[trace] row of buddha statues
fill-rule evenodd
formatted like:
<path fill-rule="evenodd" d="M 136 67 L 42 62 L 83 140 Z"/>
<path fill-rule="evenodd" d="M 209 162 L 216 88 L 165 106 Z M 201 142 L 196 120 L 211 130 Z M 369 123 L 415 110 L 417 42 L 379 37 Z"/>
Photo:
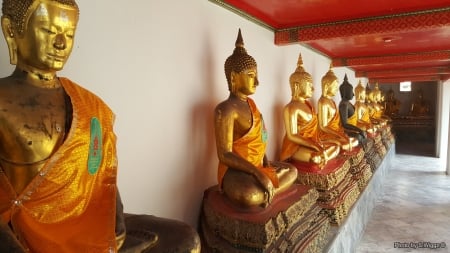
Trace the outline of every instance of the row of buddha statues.
<path fill-rule="evenodd" d="M 230 92 L 229 97 L 215 108 L 215 131 L 218 157 L 220 162 L 218 176 L 218 180 L 225 194 L 236 203 L 246 206 L 261 205 L 268 205 L 275 194 L 295 182 L 296 170 L 284 162 L 292 160 L 316 164 L 322 167 L 330 160 L 336 157 L 343 152 L 350 151 L 364 141 L 367 137 L 388 126 L 390 119 L 384 113 L 384 109 L 379 100 L 381 92 L 378 88 L 371 92 L 366 101 L 366 89 L 360 82 L 355 89 L 356 101 L 354 105 L 349 101 L 354 97 L 353 86 L 349 84 L 346 76 L 344 82 L 340 87 L 338 80 L 331 67 L 322 79 L 322 94 L 318 101 L 317 110 L 309 100 L 312 96 L 314 90 L 312 76 L 304 70 L 301 55 L 299 57 L 296 70 L 289 79 L 293 99 L 284 108 L 283 115 L 286 133 L 283 142 L 279 162 L 268 162 L 265 153 L 267 135 L 262 117 L 250 95 L 254 94 L 258 83 L 256 64 L 255 60 L 248 54 L 243 46 L 242 38 L 239 34 L 235 50 L 225 63 L 225 71 Z M 342 100 L 337 107 L 334 98 L 339 88 Z M 255 188 L 248 187 L 250 180 Z M 240 189 L 239 184 L 243 184 L 245 189 Z"/>
<path fill-rule="evenodd" d="M 95 253 L 118 252 L 201 252 L 201 238 L 196 230 L 183 222 L 154 216 L 124 213 L 117 182 L 117 165 L 116 136 L 113 130 L 114 113 L 99 97 L 71 80 L 57 75 L 70 56 L 79 17 L 79 9 L 75 0 L 3 0 L 1 26 L 9 51 L 10 63 L 17 66 L 11 75 L 0 79 L 0 223 L 0 252 L 63 253 L 91 252 Z M 216 146 L 219 161 L 217 190 L 218 206 L 228 211 L 225 223 L 232 224 L 238 216 L 249 231 L 262 230 L 255 235 L 264 241 L 281 236 L 279 232 L 267 234 L 267 226 L 253 220 L 284 216 L 292 225 L 291 235 L 305 242 L 295 249 L 283 252 L 302 252 L 308 238 L 295 233 L 299 227 L 308 227 L 308 235 L 324 238 L 328 222 L 320 213 L 320 209 L 315 203 L 319 193 L 311 187 L 298 185 L 299 172 L 292 160 L 316 166 L 319 171 L 341 155 L 350 153 L 378 131 L 388 126 L 389 119 L 384 116 L 377 100 L 365 102 L 365 94 L 360 85 L 355 89 L 357 103 L 353 106 L 348 102 L 353 96 L 352 86 L 342 85 L 343 103 L 337 107 L 333 99 L 338 89 L 338 80 L 331 67 L 322 80 L 322 94 L 316 110 L 309 101 L 313 91 L 312 78 L 303 68 L 300 56 L 296 70 L 290 77 L 292 99 L 284 111 L 286 134 L 280 161 L 269 161 L 266 155 L 267 133 L 262 116 L 250 95 L 254 94 L 259 83 L 256 60 L 246 52 L 240 29 L 233 54 L 225 60 L 225 72 L 230 95 L 214 109 Z M 306 223 L 300 218 L 308 215 L 313 218 Z M 210 219 L 225 220 L 218 216 L 210 215 Z M 289 247 L 276 244 L 275 248 Z M 252 232 L 246 232 L 245 236 L 252 236 Z"/>
<path fill-rule="evenodd" d="M 366 89 L 360 82 L 355 89 L 349 84 L 346 76 L 343 84 L 339 85 L 337 76 L 333 72 L 332 65 L 321 81 L 322 93 L 316 106 L 310 101 L 314 90 L 312 76 L 304 69 L 301 55 L 299 56 L 296 70 L 290 75 L 291 101 L 284 107 L 283 114 L 285 133 L 281 149 L 280 159 L 273 161 L 268 160 L 266 153 L 268 134 L 264 124 L 263 117 L 256 104 L 251 98 L 259 84 L 256 60 L 246 52 L 240 29 L 233 53 L 226 59 L 224 68 L 229 91 L 229 97 L 217 105 L 214 111 L 215 132 L 217 152 L 219 160 L 218 173 L 218 185 L 207 190 L 204 197 L 202 221 L 202 236 L 207 241 L 206 246 L 214 252 L 230 252 L 238 248 L 242 249 L 249 248 L 266 252 L 304 252 L 296 250 L 302 247 L 308 248 L 300 238 L 294 239 L 290 236 L 290 241 L 275 240 L 275 235 L 263 241 L 247 235 L 252 234 L 274 235 L 284 233 L 272 227 L 294 227 L 300 226 L 309 227 L 322 221 L 319 213 L 311 214 L 316 208 L 315 203 L 321 196 L 342 194 L 340 208 L 345 205 L 341 203 L 346 200 L 344 213 L 347 214 L 349 207 L 355 200 L 360 191 L 353 183 L 339 183 L 346 177 L 349 170 L 348 160 L 358 160 L 356 166 L 362 161 L 364 151 L 361 147 L 370 139 L 374 139 L 383 131 L 390 131 L 390 119 L 385 115 L 380 99 L 381 92 L 377 87 L 366 95 Z M 271 221 L 259 220 L 259 217 L 265 217 L 280 205 L 289 202 L 291 207 L 300 205 L 303 209 L 296 208 L 296 215 L 283 217 L 290 222 L 279 224 L 278 213 L 274 213 Z M 313 229 L 303 231 L 305 237 L 318 237 L 317 241 L 310 240 L 311 245 L 319 245 L 327 231 L 326 223 Z M 292 248 L 288 251 L 273 251 L 274 245 L 304 245 Z M 342 215 L 335 212 L 332 216 L 336 224 L 342 223 Z M 314 222 L 302 220 L 300 216 L 306 213 L 310 214 Z M 334 99 L 339 89 L 342 101 L 337 106 Z M 297 189 L 298 198 L 287 200 L 292 194 L 293 188 Z M 308 185 L 308 189 L 298 189 L 299 185 Z M 356 93 L 356 101 L 354 105 L 350 102 Z M 324 184 L 328 185 L 316 191 L 315 186 L 321 188 Z M 254 224 L 265 224 L 260 228 Z M 337 192 L 345 189 L 346 193 Z M 252 213 L 251 218 L 246 215 Z"/>
<path fill-rule="evenodd" d="M 379 102 L 383 105 L 384 109 L 384 114 L 391 117 L 410 116 L 414 117 L 427 116 L 431 116 L 431 106 L 429 102 L 424 97 L 423 90 L 421 89 L 417 90 L 416 96 L 410 103 L 408 108 L 404 112 L 400 112 L 402 102 L 394 96 L 396 95 L 391 87 L 386 93 L 386 95 L 381 91 Z M 376 83 L 376 88 L 378 85 Z"/>

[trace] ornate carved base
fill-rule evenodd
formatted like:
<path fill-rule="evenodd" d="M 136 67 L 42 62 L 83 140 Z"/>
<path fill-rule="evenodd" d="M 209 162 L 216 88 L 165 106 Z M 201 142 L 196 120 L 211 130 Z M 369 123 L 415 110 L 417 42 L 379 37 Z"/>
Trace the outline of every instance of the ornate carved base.
<path fill-rule="evenodd" d="M 367 161 L 368 164 L 370 165 L 372 173 L 376 170 L 381 163 L 382 159 L 377 151 L 376 147 L 375 146 L 375 140 L 371 138 L 369 139 L 368 137 L 368 145 L 364 148 L 365 150 L 365 157 Z"/>
<path fill-rule="evenodd" d="M 381 136 L 381 134 L 379 134 L 375 137 L 374 142 L 375 140 L 374 144 L 376 151 L 379 155 L 381 159 L 382 161 L 387 152 L 386 148 L 383 144 Z"/>
<path fill-rule="evenodd" d="M 347 215 L 351 207 L 354 203 L 358 197 L 360 193 L 358 186 L 356 182 L 352 180 L 348 180 L 348 182 L 346 186 L 339 196 L 334 199 L 330 201 L 322 202 L 323 201 L 318 201 L 319 206 L 323 208 L 323 212 L 330 218 L 330 222 L 335 225 L 340 225 L 343 221 Z"/>
<path fill-rule="evenodd" d="M 350 168 L 349 172 L 352 176 L 352 178 L 357 184 L 360 191 L 361 193 L 365 187 L 370 179 L 372 175 L 372 171 L 370 166 L 367 162 L 363 148 L 359 147 L 356 149 L 351 153 L 345 155 L 346 158 L 349 159 L 351 165 Z"/>
<path fill-rule="evenodd" d="M 315 166 L 308 163 L 303 163 L 294 161 L 289 162 L 298 168 L 298 178 L 297 180 L 299 184 L 311 186 L 321 190 L 328 190 L 332 188 L 341 182 L 348 172 L 350 167 L 350 163 L 347 159 L 336 158 L 329 161 L 322 169 L 317 171 L 310 168 Z"/>
<path fill-rule="evenodd" d="M 201 230 L 200 235 L 203 240 L 203 249 L 208 252 L 292 252 L 293 247 L 301 247 L 308 248 L 308 245 L 299 246 L 299 244 L 315 243 L 315 248 L 323 249 L 324 243 L 323 237 L 327 233 L 329 225 L 328 221 L 321 212 L 321 208 L 316 203 L 318 196 L 317 190 L 308 186 L 294 185 L 287 191 L 275 197 L 272 203 L 266 208 L 258 207 L 247 209 L 240 208 L 231 203 L 224 195 L 219 192 L 217 186 L 207 189 L 204 195 L 201 218 Z M 303 238 L 311 238 L 305 241 Z"/>
<path fill-rule="evenodd" d="M 331 223 L 339 225 L 345 217 L 349 209 L 356 199 L 358 198 L 359 192 L 358 184 L 352 180 L 352 174 L 350 173 L 351 165 L 360 163 L 364 157 L 364 152 L 361 148 L 357 148 L 352 151 L 345 153 L 339 157 L 329 161 L 322 170 L 312 172 L 313 170 L 305 163 L 290 162 L 298 168 L 298 182 L 301 184 L 308 185 L 316 188 L 319 193 L 318 203 L 323 209 L 323 213 L 329 217 Z"/>
<path fill-rule="evenodd" d="M 360 192 L 362 192 L 365 188 L 369 181 L 372 176 L 372 171 L 370 166 L 366 161 L 366 159 L 362 160 L 358 167 L 359 167 L 359 171 L 352 173 L 353 175 L 353 180 L 357 182 Z"/>
<path fill-rule="evenodd" d="M 392 128 L 391 127 L 384 129 L 381 133 L 381 137 L 383 145 L 385 146 L 386 150 L 389 150 L 391 146 L 395 141 L 395 138 L 391 130 Z"/>

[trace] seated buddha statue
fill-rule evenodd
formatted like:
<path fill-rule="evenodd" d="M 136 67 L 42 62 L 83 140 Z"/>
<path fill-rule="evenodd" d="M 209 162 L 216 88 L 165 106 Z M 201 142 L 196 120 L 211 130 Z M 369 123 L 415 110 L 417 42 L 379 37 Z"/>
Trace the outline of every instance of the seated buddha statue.
<path fill-rule="evenodd" d="M 74 0 L 3 0 L 2 7 L 1 27 L 9 49 L 10 63 L 17 66 L 11 75 L 0 79 L 0 182 L 0 252 L 50 252 L 67 253 L 92 252 L 150 252 L 153 247 L 167 246 L 179 248 L 173 252 L 200 252 L 199 238 L 195 231 L 177 223 L 156 219 L 152 216 L 125 216 L 117 185 L 116 135 L 113 131 L 114 113 L 100 98 L 67 78 L 57 77 L 57 72 L 63 68 L 72 50 L 80 11 Z M 164 244 L 171 231 L 178 230 L 182 235 L 168 244 Z"/>
<path fill-rule="evenodd" d="M 370 134 L 374 134 L 377 130 L 375 126 L 372 122 L 370 118 L 370 113 L 369 108 L 367 104 L 366 97 L 366 89 L 362 84 L 360 80 L 355 88 L 355 108 L 357 120 L 355 125 L 359 128 L 365 131 Z"/>
<path fill-rule="evenodd" d="M 373 97 L 375 112 L 375 118 L 383 121 L 390 122 L 391 120 L 385 113 L 385 109 L 383 105 L 384 103 L 383 101 L 384 97 L 383 93 L 379 88 L 378 82 L 377 84 L 376 82 L 373 92 Z"/>
<path fill-rule="evenodd" d="M 417 97 L 413 103 L 412 102 L 409 114 L 412 116 L 425 116 L 429 115 L 430 110 L 430 106 L 428 102 L 423 98 L 423 91 L 420 89 L 417 93 Z"/>
<path fill-rule="evenodd" d="M 323 77 L 321 81 L 322 85 L 322 94 L 318 101 L 318 113 L 319 135 L 321 139 L 333 139 L 339 142 L 342 150 L 349 151 L 358 145 L 358 139 L 348 136 L 345 132 L 342 126 L 338 109 L 333 99 L 337 92 L 338 88 L 338 80 L 332 69 L 332 65 L 330 65 L 330 69 Z"/>
<path fill-rule="evenodd" d="M 339 87 L 340 94 L 341 96 L 341 100 L 339 104 L 339 112 L 341 123 L 343 127 L 346 134 L 359 140 L 359 142 L 363 142 L 366 137 L 366 132 L 362 129 L 357 126 L 357 115 L 355 110 L 355 106 L 351 102 L 354 96 L 353 87 L 348 81 L 347 75 L 345 75 L 343 83 Z"/>
<path fill-rule="evenodd" d="M 384 105 L 385 115 L 390 116 L 394 116 L 399 114 L 399 112 L 401 103 L 397 98 L 396 100 L 394 92 L 391 87 L 387 92 L 386 98 L 384 102 Z"/>
<path fill-rule="evenodd" d="M 382 117 L 383 115 L 383 111 L 379 104 L 377 99 L 378 97 L 378 91 L 375 89 L 370 89 L 368 84 L 366 89 L 367 99 L 366 103 L 368 108 L 370 120 L 373 124 L 377 126 L 377 129 L 384 128 L 387 124 L 387 120 Z"/>
<path fill-rule="evenodd" d="M 292 96 L 291 100 L 284 108 L 284 119 L 286 134 L 283 141 L 280 159 L 283 161 L 289 161 L 290 160 L 304 162 L 310 162 L 318 165 L 321 167 L 340 153 L 340 144 L 332 140 L 323 140 L 319 139 L 317 114 L 309 100 L 312 96 L 314 90 L 313 85 L 312 76 L 304 70 L 301 55 L 298 60 L 297 67 L 294 73 L 290 76 L 289 80 Z"/>
<path fill-rule="evenodd" d="M 228 98 L 216 106 L 214 113 L 216 143 L 219 162 L 218 173 L 218 180 L 219 186 L 227 198 L 240 207 L 269 206 L 274 196 L 286 190 L 296 181 L 297 175 L 296 168 L 287 163 L 269 161 L 266 156 L 267 134 L 262 116 L 255 103 L 249 96 L 254 94 L 258 85 L 257 64 L 253 57 L 247 54 L 240 30 L 239 30 L 233 54 L 226 59 L 224 66 L 229 92 Z"/>

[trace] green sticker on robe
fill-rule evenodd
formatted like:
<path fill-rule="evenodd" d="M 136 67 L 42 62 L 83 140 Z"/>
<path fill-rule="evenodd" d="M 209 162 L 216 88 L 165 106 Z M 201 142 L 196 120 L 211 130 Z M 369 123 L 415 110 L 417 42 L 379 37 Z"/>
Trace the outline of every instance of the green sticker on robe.
<path fill-rule="evenodd" d="M 261 115 L 262 128 L 261 130 L 262 142 L 265 143 L 266 143 L 268 138 L 268 134 L 263 118 L 261 113 Z"/>
<path fill-rule="evenodd" d="M 88 170 L 90 174 L 96 174 L 100 166 L 102 159 L 102 130 L 101 125 L 99 121 L 96 117 L 91 118 L 90 133 L 90 140 L 88 160 Z"/>

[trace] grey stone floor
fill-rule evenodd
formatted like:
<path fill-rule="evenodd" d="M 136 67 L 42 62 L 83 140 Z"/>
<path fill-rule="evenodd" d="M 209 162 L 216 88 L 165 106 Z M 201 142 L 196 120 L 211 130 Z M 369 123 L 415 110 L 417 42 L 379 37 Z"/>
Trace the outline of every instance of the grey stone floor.
<path fill-rule="evenodd" d="M 445 174 L 444 164 L 438 158 L 401 154 L 397 154 L 387 175 L 383 188 L 383 193 L 378 199 L 360 242 L 355 253 L 410 252 L 450 252 L 450 177 Z M 430 247 L 439 247 L 434 250 Z"/>

